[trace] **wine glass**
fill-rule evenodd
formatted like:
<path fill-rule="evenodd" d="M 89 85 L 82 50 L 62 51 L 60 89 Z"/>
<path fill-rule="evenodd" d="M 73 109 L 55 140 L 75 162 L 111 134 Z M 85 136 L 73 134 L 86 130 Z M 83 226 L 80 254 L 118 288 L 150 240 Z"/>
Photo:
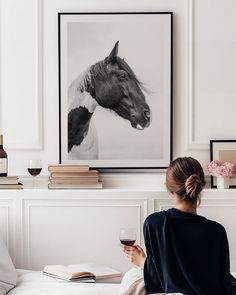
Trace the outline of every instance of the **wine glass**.
<path fill-rule="evenodd" d="M 30 160 L 29 162 L 28 171 L 33 177 L 33 188 L 35 188 L 35 177 L 40 174 L 40 173 L 42 169 L 42 165 L 41 160 Z"/>
<path fill-rule="evenodd" d="M 121 244 L 129 246 L 133 246 L 135 244 L 136 238 L 136 232 L 134 228 L 121 228 L 120 230 L 119 237 Z"/>

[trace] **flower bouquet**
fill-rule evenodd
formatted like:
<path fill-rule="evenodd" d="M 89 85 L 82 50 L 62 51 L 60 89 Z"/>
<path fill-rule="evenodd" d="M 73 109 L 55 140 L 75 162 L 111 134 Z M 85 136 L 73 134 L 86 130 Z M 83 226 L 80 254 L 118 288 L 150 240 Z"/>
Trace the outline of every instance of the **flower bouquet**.
<path fill-rule="evenodd" d="M 217 187 L 220 188 L 228 188 L 229 186 L 229 177 L 232 176 L 236 175 L 236 165 L 232 163 L 228 162 L 223 163 L 223 162 L 218 160 L 214 160 L 208 164 L 207 169 L 210 174 L 217 177 Z"/>
<path fill-rule="evenodd" d="M 213 160 L 215 161 L 210 162 L 207 167 L 209 173 L 213 176 L 227 177 L 236 175 L 236 165 L 232 163 L 228 162 L 226 162 L 224 163 L 218 160 Z"/>

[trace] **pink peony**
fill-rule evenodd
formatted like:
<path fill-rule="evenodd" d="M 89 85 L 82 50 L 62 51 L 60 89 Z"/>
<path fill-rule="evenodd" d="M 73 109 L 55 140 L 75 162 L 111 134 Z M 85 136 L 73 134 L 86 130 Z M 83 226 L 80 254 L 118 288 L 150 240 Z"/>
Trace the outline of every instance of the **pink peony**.
<path fill-rule="evenodd" d="M 218 160 L 213 160 L 215 161 L 210 162 L 207 167 L 209 173 L 214 176 L 220 176 L 224 177 L 227 176 L 231 176 L 236 175 L 236 165 L 232 163 L 228 162 L 222 163 L 222 162 Z"/>
<path fill-rule="evenodd" d="M 220 167 L 222 164 L 222 162 L 218 160 L 215 160 L 209 163 L 207 167 L 208 171 L 210 174 L 215 173 L 215 172 L 219 166 Z"/>

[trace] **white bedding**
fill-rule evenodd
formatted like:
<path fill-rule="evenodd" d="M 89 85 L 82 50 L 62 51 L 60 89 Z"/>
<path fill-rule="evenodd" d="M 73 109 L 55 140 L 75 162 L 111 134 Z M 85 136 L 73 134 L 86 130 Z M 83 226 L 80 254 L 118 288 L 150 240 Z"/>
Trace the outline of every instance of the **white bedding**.
<path fill-rule="evenodd" d="M 42 271 L 36 271 L 18 270 L 18 275 L 17 286 L 8 293 L 8 295 L 116 295 L 119 293 L 120 283 L 88 283 L 58 282 L 53 278 L 42 275 Z"/>
<path fill-rule="evenodd" d="M 118 295 L 121 285 L 118 283 L 88 283 L 58 282 L 53 278 L 43 275 L 41 271 L 17 270 L 18 276 L 17 282 L 17 286 L 8 293 L 8 295 Z M 235 277 L 236 277 L 236 273 L 232 273 Z"/>

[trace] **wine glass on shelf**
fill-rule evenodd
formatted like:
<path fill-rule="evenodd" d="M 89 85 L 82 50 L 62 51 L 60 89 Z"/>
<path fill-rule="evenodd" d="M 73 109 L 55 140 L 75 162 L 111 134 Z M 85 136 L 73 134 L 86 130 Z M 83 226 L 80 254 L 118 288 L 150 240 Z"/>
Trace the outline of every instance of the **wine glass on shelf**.
<path fill-rule="evenodd" d="M 35 177 L 41 173 L 42 169 L 42 164 L 41 160 L 30 160 L 29 162 L 28 171 L 33 177 L 33 188 L 35 188 Z"/>
<path fill-rule="evenodd" d="M 121 228 L 120 230 L 119 237 L 121 244 L 129 246 L 133 246 L 135 244 L 136 238 L 136 232 L 134 228 Z"/>

